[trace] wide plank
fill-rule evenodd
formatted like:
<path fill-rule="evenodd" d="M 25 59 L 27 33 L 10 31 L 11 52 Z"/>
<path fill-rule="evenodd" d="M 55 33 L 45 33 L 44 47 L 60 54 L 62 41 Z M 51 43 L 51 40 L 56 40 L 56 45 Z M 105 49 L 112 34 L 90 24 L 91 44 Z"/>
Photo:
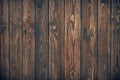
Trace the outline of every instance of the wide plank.
<path fill-rule="evenodd" d="M 9 9 L 10 13 L 10 20 L 9 18 L 10 22 L 10 36 L 9 34 L 10 40 L 10 47 L 9 45 L 10 49 L 10 80 L 16 80 L 14 79 L 21 80 L 22 78 L 22 0 L 11 0 L 9 4 L 10 10 Z"/>
<path fill-rule="evenodd" d="M 110 80 L 110 56 L 111 52 L 110 41 L 111 36 L 110 38 L 110 30 L 111 32 L 110 27 L 110 0 L 98 0 L 98 80 Z"/>
<path fill-rule="evenodd" d="M 23 52 L 23 59 L 22 57 L 23 61 L 23 80 L 35 80 L 35 0 L 23 0 L 23 44 L 22 42 L 23 48 L 22 46 Z"/>
<path fill-rule="evenodd" d="M 97 2 L 97 0 L 82 0 L 82 32 L 81 36 L 82 34 L 81 47 L 81 67 L 82 65 L 81 78 L 83 80 L 96 80 L 97 78 L 97 5 L 98 7 Z"/>
<path fill-rule="evenodd" d="M 64 11 L 65 13 L 64 8 L 65 10 L 64 4 L 64 0 L 49 0 L 49 79 L 52 80 L 63 80 L 64 78 Z"/>
<path fill-rule="evenodd" d="M 81 4 L 80 6 L 81 3 L 80 0 L 65 0 L 65 79 L 68 80 L 79 80 L 80 78 L 80 64 L 81 66 L 80 61 L 80 41 L 81 35 L 80 37 L 81 29 L 81 21 L 80 14 L 81 16 L 80 8 Z"/>

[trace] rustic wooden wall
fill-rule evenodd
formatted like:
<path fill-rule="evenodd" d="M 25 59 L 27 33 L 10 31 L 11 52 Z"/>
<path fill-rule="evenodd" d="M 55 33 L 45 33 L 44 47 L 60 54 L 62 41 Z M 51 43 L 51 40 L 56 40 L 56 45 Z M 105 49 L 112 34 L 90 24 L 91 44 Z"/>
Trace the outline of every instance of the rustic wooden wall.
<path fill-rule="evenodd" d="M 0 0 L 0 80 L 120 80 L 120 0 Z"/>

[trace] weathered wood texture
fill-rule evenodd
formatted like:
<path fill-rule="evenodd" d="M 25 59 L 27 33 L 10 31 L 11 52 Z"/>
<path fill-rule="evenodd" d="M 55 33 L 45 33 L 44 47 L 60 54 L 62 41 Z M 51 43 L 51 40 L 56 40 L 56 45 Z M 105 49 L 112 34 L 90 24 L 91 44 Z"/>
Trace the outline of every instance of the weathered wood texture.
<path fill-rule="evenodd" d="M 120 80 L 120 0 L 0 0 L 0 80 Z"/>

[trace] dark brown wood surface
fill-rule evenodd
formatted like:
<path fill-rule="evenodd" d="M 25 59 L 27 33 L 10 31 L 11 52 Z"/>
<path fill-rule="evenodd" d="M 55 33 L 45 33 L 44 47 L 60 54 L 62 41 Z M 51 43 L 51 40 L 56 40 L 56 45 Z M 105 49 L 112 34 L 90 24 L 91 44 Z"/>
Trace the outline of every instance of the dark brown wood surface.
<path fill-rule="evenodd" d="M 120 80 L 120 0 L 0 0 L 0 80 Z"/>

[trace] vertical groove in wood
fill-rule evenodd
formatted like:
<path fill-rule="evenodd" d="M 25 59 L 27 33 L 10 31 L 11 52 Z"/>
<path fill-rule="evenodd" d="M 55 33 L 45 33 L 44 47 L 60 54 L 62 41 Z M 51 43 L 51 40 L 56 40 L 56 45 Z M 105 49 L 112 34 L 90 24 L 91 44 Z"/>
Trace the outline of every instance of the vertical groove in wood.
<path fill-rule="evenodd" d="M 7 79 L 9 79 L 9 33 L 8 26 L 9 28 L 8 21 L 8 12 L 9 14 L 8 9 L 8 0 L 1 0 L 0 3 L 0 10 L 1 8 L 0 13 L 0 28 L 1 42 L 1 55 L 0 53 L 1 59 L 0 57 L 1 60 L 0 65 L 1 63 L 1 67 L 0 70 L 1 68 L 0 72 L 2 72 L 2 80 Z M 1 78 L 1 73 L 0 75 L 0 80 Z"/>
<path fill-rule="evenodd" d="M 80 19 L 81 21 L 80 17 L 81 13 L 80 15 L 80 0 L 65 0 L 65 79 L 68 80 L 76 80 L 80 79 L 80 40 L 81 36 L 80 35 L 81 28 L 80 24 L 81 26 Z"/>
<path fill-rule="evenodd" d="M 22 78 L 22 5 L 21 0 L 14 0 L 10 1 L 10 37 L 9 35 L 10 39 L 10 80 L 15 80 L 13 79 L 21 80 Z"/>
<path fill-rule="evenodd" d="M 97 48 L 96 49 L 97 45 L 96 47 L 97 43 L 97 40 L 96 42 L 97 38 L 97 0 L 82 0 L 82 45 L 81 43 L 82 47 L 82 63 L 80 64 L 84 64 L 82 66 L 82 74 L 81 79 L 92 80 L 97 79 L 97 50 L 96 52 Z"/>
<path fill-rule="evenodd" d="M 35 31 L 36 41 L 35 39 L 36 45 L 36 50 L 35 48 L 36 52 L 36 80 L 41 80 L 39 79 L 44 80 L 48 80 L 49 76 L 48 73 L 49 75 L 49 69 L 48 71 L 49 65 L 49 57 L 48 50 L 49 52 L 48 47 L 48 40 L 49 42 L 48 37 L 48 16 L 49 18 L 48 13 L 48 0 L 36 0 L 36 26 Z"/>
<path fill-rule="evenodd" d="M 0 79 L 2 80 L 2 73 L 3 75 L 2 70 L 2 16 L 3 14 L 2 15 L 3 10 L 2 6 L 3 7 L 2 3 L 3 5 L 2 0 L 0 2 Z"/>
<path fill-rule="evenodd" d="M 52 80 L 59 80 L 64 79 L 64 0 L 50 0 L 49 3 L 49 79 Z"/>
<path fill-rule="evenodd" d="M 34 32 L 35 30 L 34 31 L 35 27 L 34 29 L 35 21 L 34 23 L 35 19 L 35 1 L 33 0 L 23 0 L 23 80 L 34 80 L 35 78 L 35 36 Z"/>
<path fill-rule="evenodd" d="M 98 79 L 101 80 L 110 80 L 110 0 L 98 0 Z"/>

